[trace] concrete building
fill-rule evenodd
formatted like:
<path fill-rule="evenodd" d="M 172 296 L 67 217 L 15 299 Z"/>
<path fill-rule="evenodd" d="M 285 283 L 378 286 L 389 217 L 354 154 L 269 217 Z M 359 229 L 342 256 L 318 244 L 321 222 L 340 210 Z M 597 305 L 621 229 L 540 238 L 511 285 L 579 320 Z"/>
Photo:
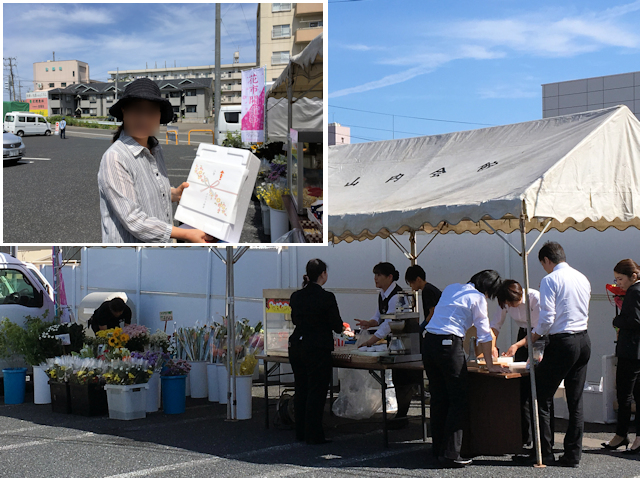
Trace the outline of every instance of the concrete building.
<path fill-rule="evenodd" d="M 605 108 L 618 105 L 626 105 L 640 120 L 640 71 L 636 72 L 582 79 L 546 84 L 542 84 L 543 102 L 543 118 L 563 115 Z"/>
<path fill-rule="evenodd" d="M 330 123 L 328 126 L 328 142 L 329 146 L 335 145 L 350 144 L 350 127 L 343 126 L 338 123 Z"/>
<path fill-rule="evenodd" d="M 117 101 L 115 97 L 115 83 L 105 82 L 73 85 L 65 88 L 57 88 L 49 91 L 48 105 L 49 115 L 62 115 L 86 117 L 105 117 L 109 115 L 108 110 Z M 208 121 L 213 115 L 212 78 L 186 78 L 181 80 L 155 80 L 164 96 L 172 103 L 176 117 L 191 121 Z M 126 86 L 130 82 L 118 82 L 118 95 L 122 95 Z"/>
<path fill-rule="evenodd" d="M 323 3 L 259 3 L 257 11 L 256 54 L 257 65 L 266 67 L 265 81 L 269 82 L 277 79 L 288 63 L 290 57 L 299 53 L 317 36 L 323 31 Z"/>
<path fill-rule="evenodd" d="M 33 64 L 34 92 L 50 90 L 54 88 L 64 88 L 71 85 L 81 83 L 90 83 L 90 73 L 88 63 L 76 60 L 68 60 L 62 61 L 48 60 L 44 62 L 37 62 Z"/>
<path fill-rule="evenodd" d="M 115 82 L 117 75 L 120 82 L 128 82 L 140 78 L 149 78 L 153 80 L 171 80 L 173 81 L 211 79 L 215 78 L 215 65 L 206 65 L 202 66 L 155 68 L 135 69 L 114 71 L 109 71 L 109 82 Z M 235 63 L 221 65 L 221 105 L 241 105 L 241 71 L 248 69 L 256 68 L 256 63 Z M 236 59 L 240 55 L 236 53 Z"/>

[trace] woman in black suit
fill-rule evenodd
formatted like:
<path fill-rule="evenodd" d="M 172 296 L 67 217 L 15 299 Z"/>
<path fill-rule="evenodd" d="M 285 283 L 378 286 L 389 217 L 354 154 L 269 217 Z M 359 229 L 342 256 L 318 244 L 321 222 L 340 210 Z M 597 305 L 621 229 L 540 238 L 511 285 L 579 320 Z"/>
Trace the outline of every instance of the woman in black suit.
<path fill-rule="evenodd" d="M 618 359 L 616 377 L 617 398 L 619 407 L 616 435 L 607 443 L 603 443 L 604 448 L 613 450 L 623 446 L 628 447 L 630 443 L 627 435 L 630 425 L 632 401 L 635 397 L 636 407 L 635 419 L 636 437 L 634 443 L 625 453 L 640 454 L 640 391 L 640 266 L 630 259 L 626 259 L 619 262 L 614 269 L 614 273 L 617 285 L 626 292 L 620 313 L 613 321 L 613 325 L 619 329 L 616 351 L 616 355 Z"/>
<path fill-rule="evenodd" d="M 294 399 L 296 434 L 296 439 L 311 444 L 320 444 L 329 442 L 325 438 L 322 423 L 324 408 L 332 373 L 332 353 L 334 345 L 333 332 L 340 333 L 343 329 L 343 324 L 334 294 L 323 289 L 328 277 L 326 264 L 319 259 L 312 259 L 307 264 L 302 289 L 293 293 L 290 300 L 292 320 L 295 328 L 289 339 L 289 358 L 295 380 L 295 395 Z"/>

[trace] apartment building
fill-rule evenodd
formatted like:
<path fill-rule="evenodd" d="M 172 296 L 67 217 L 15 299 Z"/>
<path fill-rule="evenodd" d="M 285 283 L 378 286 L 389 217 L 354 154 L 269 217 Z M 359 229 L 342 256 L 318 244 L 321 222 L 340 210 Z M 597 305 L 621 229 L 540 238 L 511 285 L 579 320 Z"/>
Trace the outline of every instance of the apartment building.
<path fill-rule="evenodd" d="M 256 62 L 258 66 L 266 67 L 265 81 L 270 82 L 276 80 L 289 62 L 290 57 L 299 53 L 316 37 L 323 31 L 323 3 L 259 3 L 257 11 L 256 54 Z"/>
<path fill-rule="evenodd" d="M 64 88 L 57 88 L 49 91 L 48 104 L 48 115 L 65 115 L 79 117 L 105 117 L 109 115 L 109 108 L 117 101 L 115 93 L 115 82 L 102 82 L 75 85 Z M 154 80 L 159 87 L 163 96 L 171 102 L 176 118 L 188 121 L 209 121 L 213 114 L 213 78 L 186 78 L 179 80 Z M 118 83 L 118 95 L 122 95 L 126 86 L 130 81 Z"/>
<path fill-rule="evenodd" d="M 174 67 L 119 70 L 120 71 L 113 70 L 108 72 L 109 76 L 109 82 L 115 82 L 117 75 L 120 82 L 128 82 L 140 78 L 148 78 L 159 81 L 173 81 L 211 79 L 215 78 L 215 65 L 204 65 L 202 66 Z M 237 62 L 232 64 L 221 64 L 221 105 L 225 106 L 241 104 L 241 71 L 257 67 L 255 63 L 241 63 Z M 235 58 L 239 59 L 239 53 L 235 52 Z"/>
<path fill-rule="evenodd" d="M 565 115 L 575 113 L 600 109 L 618 105 L 626 105 L 640 120 L 640 71 L 634 72 L 552 83 L 542 85 L 543 101 L 543 118 Z"/>
<path fill-rule="evenodd" d="M 33 77 L 34 81 L 33 88 L 34 92 L 41 91 L 47 91 L 56 88 L 64 88 L 71 85 L 81 83 L 90 83 L 90 72 L 88 63 L 76 60 L 64 60 L 62 61 L 48 60 L 44 62 L 37 62 L 33 64 Z"/>

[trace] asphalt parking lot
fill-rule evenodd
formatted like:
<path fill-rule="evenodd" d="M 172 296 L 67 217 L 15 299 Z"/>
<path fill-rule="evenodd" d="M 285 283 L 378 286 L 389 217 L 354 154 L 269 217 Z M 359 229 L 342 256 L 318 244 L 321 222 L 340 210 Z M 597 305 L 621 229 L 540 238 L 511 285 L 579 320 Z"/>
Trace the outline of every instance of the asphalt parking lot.
<path fill-rule="evenodd" d="M 111 143 L 112 131 L 74 127 L 67 127 L 66 141 L 56 136 L 28 136 L 23 139 L 26 146 L 26 157 L 16 165 L 3 167 L 4 226 L 3 235 L 4 243 L 101 243 L 99 200 L 97 175 L 101 157 Z M 210 141 L 211 134 L 193 133 L 191 146 L 186 144 L 186 134 L 180 134 L 180 145 L 164 144 L 164 132 L 160 136 L 171 185 L 177 186 L 186 179 L 200 141 Z M 264 242 L 270 239 L 263 234 L 259 202 L 251 202 L 240 242 Z"/>
<path fill-rule="evenodd" d="M 129 421 L 110 420 L 106 417 L 84 417 L 51 413 L 50 405 L 33 405 L 30 393 L 23 405 L 0 405 L 0 477 L 41 478 L 100 477 L 119 478 L 142 477 L 267 477 L 278 478 L 292 476 L 325 477 L 351 476 L 376 477 L 596 477 L 640 477 L 640 456 L 630 457 L 603 451 L 599 444 L 613 434 L 613 425 L 588 425 L 584 440 L 585 452 L 579 469 L 549 467 L 542 470 L 514 464 L 509 457 L 477 457 L 472 465 L 464 469 L 440 469 L 430 453 L 430 441 L 422 443 L 418 403 L 414 400 L 410 413 L 412 420 L 408 428 L 390 432 L 390 447 L 383 448 L 379 414 L 365 421 L 347 420 L 325 415 L 325 428 L 333 443 L 311 446 L 294 441 L 294 431 L 264 426 L 264 416 L 262 384 L 254 383 L 252 420 L 232 422 L 226 420 L 226 406 L 209 402 L 205 399 L 187 399 L 187 412 L 181 415 L 149 414 L 146 419 Z M 270 397 L 278 396 L 278 386 L 271 386 Z M 275 400 L 271 400 L 270 415 L 275 414 Z M 562 432 L 566 424 L 560 420 L 556 428 Z M 557 433 L 555 443 L 562 443 L 562 433 Z"/>

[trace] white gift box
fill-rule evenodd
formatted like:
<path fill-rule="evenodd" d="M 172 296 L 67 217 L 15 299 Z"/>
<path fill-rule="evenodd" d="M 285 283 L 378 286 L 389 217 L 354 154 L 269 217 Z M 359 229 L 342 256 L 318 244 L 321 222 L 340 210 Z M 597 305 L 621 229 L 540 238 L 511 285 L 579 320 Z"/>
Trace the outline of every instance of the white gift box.
<path fill-rule="evenodd" d="M 189 187 L 184 190 L 174 218 L 185 224 L 203 231 L 221 240 L 232 243 L 239 241 L 260 165 L 258 158 L 248 150 L 224 147 L 216 145 L 200 143 L 187 180 Z"/>

